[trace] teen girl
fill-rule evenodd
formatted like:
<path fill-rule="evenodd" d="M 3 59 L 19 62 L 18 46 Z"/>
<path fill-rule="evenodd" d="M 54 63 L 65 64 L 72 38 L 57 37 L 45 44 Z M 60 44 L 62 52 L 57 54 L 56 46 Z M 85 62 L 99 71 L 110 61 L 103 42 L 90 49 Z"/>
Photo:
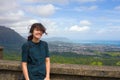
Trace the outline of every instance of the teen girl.
<path fill-rule="evenodd" d="M 47 42 L 40 40 L 42 36 L 44 33 L 47 34 L 46 32 L 46 28 L 40 23 L 34 23 L 31 27 L 29 32 L 32 34 L 29 36 L 28 35 L 28 40 L 27 42 L 23 44 L 22 49 L 22 69 L 24 76 L 25 80 L 50 80 L 50 62 L 49 53 L 48 46 Z"/>

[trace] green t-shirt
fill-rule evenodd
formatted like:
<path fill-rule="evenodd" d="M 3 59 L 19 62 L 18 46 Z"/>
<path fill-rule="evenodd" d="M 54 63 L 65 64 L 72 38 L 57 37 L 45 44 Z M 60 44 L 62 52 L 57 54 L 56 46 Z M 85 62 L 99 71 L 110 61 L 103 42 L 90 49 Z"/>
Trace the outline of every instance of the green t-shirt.
<path fill-rule="evenodd" d="M 35 43 L 31 41 L 27 41 L 27 42 L 23 44 L 22 49 L 22 62 L 27 62 L 28 73 L 29 75 L 30 80 L 43 80 L 45 78 L 46 74 L 46 69 L 45 60 L 48 56 L 49 58 L 49 53 L 48 46 L 47 42 L 41 40 L 37 43 Z"/>

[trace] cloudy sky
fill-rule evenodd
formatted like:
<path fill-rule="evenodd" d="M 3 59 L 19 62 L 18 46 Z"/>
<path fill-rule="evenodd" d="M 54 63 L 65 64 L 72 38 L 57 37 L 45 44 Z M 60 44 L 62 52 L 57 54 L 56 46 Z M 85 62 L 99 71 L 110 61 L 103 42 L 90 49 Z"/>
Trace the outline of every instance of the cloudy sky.
<path fill-rule="evenodd" d="M 0 0 L 0 6 L 1 4 L 0 11 L 0 25 L 6 26 L 11 28 L 12 29 L 13 29 L 19 33 L 24 37 L 26 37 L 28 34 L 29 36 L 28 32 L 31 25 L 36 22 L 40 22 L 41 23 L 47 28 L 48 36 L 42 36 L 45 37 L 65 37 L 70 39 L 83 40 L 120 40 L 120 35 L 119 37 L 120 31 L 120 0 Z"/>

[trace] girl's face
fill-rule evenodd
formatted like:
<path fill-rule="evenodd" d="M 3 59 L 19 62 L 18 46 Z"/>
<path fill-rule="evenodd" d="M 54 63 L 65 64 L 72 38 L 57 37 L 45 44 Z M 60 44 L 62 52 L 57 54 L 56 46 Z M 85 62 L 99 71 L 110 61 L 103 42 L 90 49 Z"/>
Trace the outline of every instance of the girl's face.
<path fill-rule="evenodd" d="M 40 39 L 42 37 L 43 33 L 43 32 L 36 28 L 34 29 L 32 35 L 33 33 L 33 38 Z"/>

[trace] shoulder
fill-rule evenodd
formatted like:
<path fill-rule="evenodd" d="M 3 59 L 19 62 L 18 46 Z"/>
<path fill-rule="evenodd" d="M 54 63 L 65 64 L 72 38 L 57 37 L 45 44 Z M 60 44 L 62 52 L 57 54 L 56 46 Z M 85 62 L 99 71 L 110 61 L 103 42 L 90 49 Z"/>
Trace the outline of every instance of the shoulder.
<path fill-rule="evenodd" d="M 45 45 L 47 45 L 49 44 L 45 41 L 41 40 L 41 43 Z"/>
<path fill-rule="evenodd" d="M 22 46 L 22 48 L 28 47 L 29 45 L 29 41 L 26 41 Z"/>

